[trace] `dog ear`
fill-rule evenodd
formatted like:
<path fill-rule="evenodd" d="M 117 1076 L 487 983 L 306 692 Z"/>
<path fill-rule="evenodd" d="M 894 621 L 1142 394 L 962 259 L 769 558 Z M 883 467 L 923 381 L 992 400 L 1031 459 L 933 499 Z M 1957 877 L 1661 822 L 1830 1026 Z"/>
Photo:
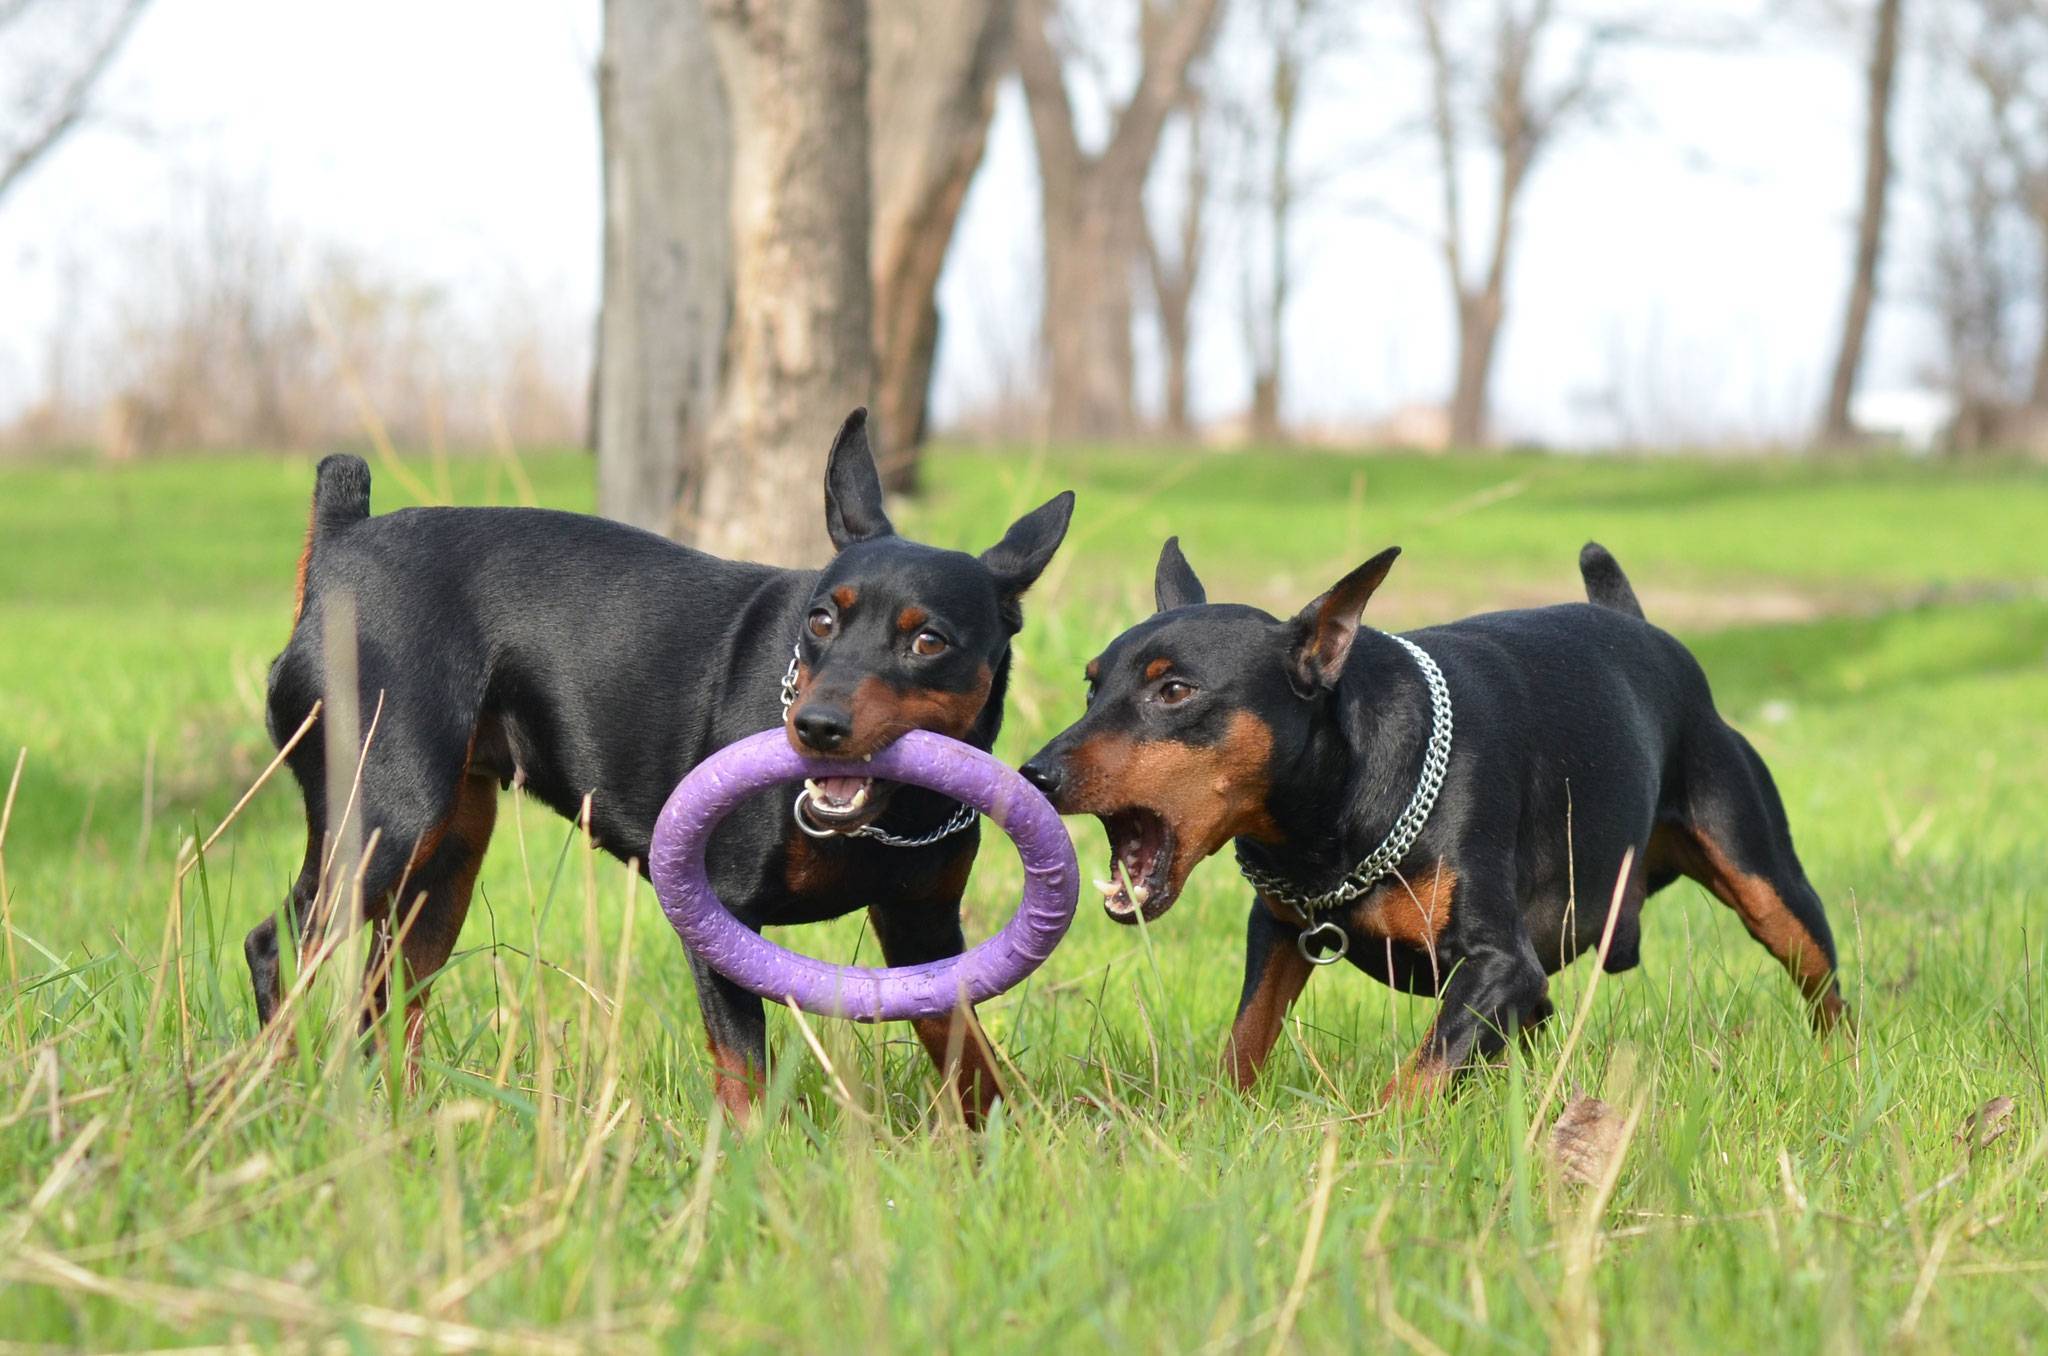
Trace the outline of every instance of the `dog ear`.
<path fill-rule="evenodd" d="M 836 549 L 842 550 L 853 543 L 894 534 L 894 528 L 885 514 L 882 490 L 867 432 L 867 409 L 857 407 L 846 419 L 835 438 L 828 459 L 825 482 L 825 512 L 828 534 Z"/>
<path fill-rule="evenodd" d="M 1000 542 L 981 553 L 979 558 L 995 577 L 1006 604 L 1013 604 L 1038 578 L 1052 558 L 1067 532 L 1075 501 L 1073 492 L 1065 491 L 1013 523 Z"/>
<path fill-rule="evenodd" d="M 1207 601 L 1205 589 L 1185 559 L 1176 536 L 1167 539 L 1163 545 L 1155 571 L 1155 601 L 1159 613 L 1183 607 L 1203 605 Z"/>
<path fill-rule="evenodd" d="M 1289 625 L 1290 637 L 1287 660 L 1290 681 L 1304 696 L 1336 685 L 1359 628 L 1361 611 L 1386 576 L 1401 550 L 1392 546 L 1361 565 L 1305 607 Z"/>

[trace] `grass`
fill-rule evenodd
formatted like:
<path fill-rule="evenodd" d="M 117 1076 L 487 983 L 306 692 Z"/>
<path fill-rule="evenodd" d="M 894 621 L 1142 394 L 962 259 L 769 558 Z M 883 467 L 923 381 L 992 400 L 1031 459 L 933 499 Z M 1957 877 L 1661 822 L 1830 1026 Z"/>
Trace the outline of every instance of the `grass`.
<path fill-rule="evenodd" d="M 1074 537 L 1031 606 L 1002 753 L 1014 761 L 1075 713 L 1084 658 L 1144 609 L 1158 538 L 1177 530 L 1214 595 L 1292 609 L 1389 540 L 1409 548 L 1372 613 L 1395 626 L 1495 603 L 1575 596 L 1575 548 L 1592 535 L 1617 551 L 1652 611 L 1695 644 L 1725 710 L 1770 760 L 1841 944 L 1861 1042 L 1818 1048 L 1789 984 L 1725 910 L 1683 883 L 1646 911 L 1643 968 L 1599 981 L 1576 1041 L 1567 1015 L 1500 1069 L 1419 1112 L 1379 1113 L 1372 1095 L 1427 1023 L 1429 1009 L 1347 971 L 1313 983 L 1261 1087 L 1240 1099 L 1212 1078 L 1238 982 L 1245 890 L 1222 861 L 1202 867 L 1176 911 L 1141 938 L 1084 909 L 1066 943 L 1026 985 L 984 1009 L 1017 1086 L 1000 1120 L 971 1138 L 932 1109 L 933 1077 L 905 1031 L 771 1017 L 775 1080 L 755 1133 L 721 1132 L 686 967 L 648 892 L 550 816 L 509 799 L 459 956 L 438 986 L 420 1090 L 335 1046 L 339 985 L 320 990 L 282 1064 L 218 1082 L 253 1032 L 239 937 L 281 898 L 300 853 L 298 804 L 285 783 L 266 787 L 174 891 L 185 844 L 210 832 L 269 759 L 258 710 L 264 665 L 283 639 L 311 465 L 262 457 L 0 470 L 0 748 L 26 750 L 1 858 L 10 924 L 0 1019 L 0 1338 L 67 1350 L 206 1345 L 565 1349 L 718 1348 L 1683 1350 L 2021 1348 L 2048 1328 L 2048 1009 L 2040 826 L 2048 807 L 2048 605 L 2043 605 L 2038 471 L 1843 464 L 955 452 L 934 460 L 930 495 L 903 518 L 929 539 L 980 547 L 1016 512 L 1067 484 L 1082 491 Z M 1553 1083 L 1640 1113 L 1610 1185 L 1574 1187 L 1549 1160 Z M 1019 885 L 1014 858 L 992 842 L 968 895 L 972 933 L 999 926 Z M 588 463 L 568 455 L 528 463 L 543 502 L 588 507 Z M 507 502 L 513 480 L 492 464 L 436 468 L 438 496 Z M 2014 1097 L 2004 1137 L 1973 1153 L 1954 1137 L 1977 1107 Z M 781 939 L 844 960 L 863 940 L 853 920 Z M 1595 976 L 1582 965 L 1553 982 L 1560 1013 L 1575 1014 Z M 1090 820 L 1074 824 L 1086 865 L 1102 854 Z M 386 474 L 377 506 L 405 502 Z"/>

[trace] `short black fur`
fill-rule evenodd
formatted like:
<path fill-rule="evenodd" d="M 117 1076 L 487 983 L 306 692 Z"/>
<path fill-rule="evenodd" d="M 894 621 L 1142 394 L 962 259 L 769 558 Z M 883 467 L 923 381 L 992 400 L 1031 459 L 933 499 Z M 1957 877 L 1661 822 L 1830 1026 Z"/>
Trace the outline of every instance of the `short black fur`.
<path fill-rule="evenodd" d="M 867 746 L 805 747 L 804 714 L 844 706 L 847 723 L 874 747 L 910 727 L 937 727 L 986 750 L 998 733 L 1020 600 L 1061 542 L 1074 501 L 1065 493 L 1024 519 L 983 559 L 898 538 L 887 517 L 861 410 L 841 428 L 827 465 L 825 519 L 838 555 L 820 572 L 722 560 L 602 518 L 535 509 L 429 508 L 369 517 L 369 470 L 358 457 L 329 456 L 318 469 L 296 627 L 269 674 L 268 728 L 282 745 L 325 694 L 324 622 L 336 598 L 350 597 L 357 622 L 361 720 L 378 713 L 357 793 L 364 832 L 376 832 L 362 891 L 383 954 L 394 926 L 405 936 L 399 978 L 412 994 L 414 1042 L 425 988 L 459 935 L 500 787 L 514 783 L 567 818 L 584 814 L 599 847 L 643 868 L 659 808 L 689 768 L 725 744 L 785 722 L 779 694 L 795 647 L 803 658 L 801 693 L 785 727 L 799 749 L 846 755 L 852 777 Z M 809 838 L 795 830 L 787 787 L 761 793 L 722 823 L 708 850 L 718 894 L 750 928 L 813 922 L 870 906 L 890 964 L 936 960 L 962 950 L 958 899 L 979 840 L 974 827 L 925 848 L 896 848 L 858 837 Z M 690 957 L 725 1105 L 742 1116 L 765 1067 L 763 1002 Z M 285 912 L 308 955 L 330 814 L 318 728 L 288 758 L 306 803 L 308 847 Z M 954 804 L 924 789 L 876 787 L 864 821 L 913 835 L 945 821 Z M 278 925 L 267 918 L 246 942 L 259 1013 L 267 1025 L 280 1005 Z M 979 1083 L 962 1090 L 972 1117 L 997 1091 L 978 1028 L 962 1057 Z M 806 623 L 822 609 L 835 619 L 826 637 Z"/>
<path fill-rule="evenodd" d="M 1794 851 L 1783 807 L 1761 758 L 1715 711 L 1706 677 L 1682 643 L 1645 621 L 1627 578 L 1606 550 L 1590 543 L 1580 557 L 1590 603 L 1491 613 L 1407 634 L 1441 667 L 1452 698 L 1455 736 L 1443 790 L 1420 836 L 1385 883 L 1349 904 L 1313 917 L 1281 898 L 1254 897 L 1243 988 L 1228 1063 L 1240 1084 L 1249 1084 L 1311 968 L 1296 939 L 1325 917 L 1345 929 L 1350 963 L 1399 989 L 1442 996 L 1442 1008 L 1418 1057 L 1388 1088 L 1392 1096 L 1424 1091 L 1550 1014 L 1546 976 L 1598 945 L 1624 858 L 1629 861 L 1606 968 L 1623 971 L 1637 964 L 1642 900 L 1682 874 L 1706 883 L 1795 976 L 1820 1027 L 1844 1017 L 1829 924 Z M 1394 550 L 1375 557 L 1287 622 L 1252 607 L 1210 604 L 1175 540 L 1166 542 L 1156 576 L 1159 613 L 1116 638 L 1090 667 L 1089 709 L 1023 768 L 1063 811 L 1098 813 L 1112 833 L 1135 814 L 1187 815 L 1188 794 L 1106 768 L 1154 766 L 1197 767 L 1221 796 L 1250 787 L 1229 828 L 1200 843 L 1176 832 L 1181 852 L 1197 860 L 1232 838 L 1248 864 L 1285 881 L 1296 900 L 1329 892 L 1387 836 L 1416 788 L 1432 723 L 1427 683 L 1416 661 L 1390 636 L 1358 626 L 1358 613 L 1394 561 Z M 1172 888 L 1142 901 L 1147 919 L 1170 907 L 1193 860 L 1165 876 Z M 1129 923 L 1141 912 L 1108 881 L 1110 914 Z"/>

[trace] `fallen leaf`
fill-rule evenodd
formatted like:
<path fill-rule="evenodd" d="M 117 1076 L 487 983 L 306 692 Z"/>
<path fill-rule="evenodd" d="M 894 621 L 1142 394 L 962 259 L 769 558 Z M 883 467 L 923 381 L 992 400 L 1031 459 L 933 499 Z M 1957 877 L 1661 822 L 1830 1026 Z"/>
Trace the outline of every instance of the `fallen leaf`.
<path fill-rule="evenodd" d="M 1619 1145 L 1625 1118 L 1614 1108 L 1598 1098 L 1577 1094 L 1563 1107 L 1550 1137 L 1551 1154 L 1563 1175 L 1569 1180 L 1586 1185 L 1595 1185 L 1603 1179 Z"/>
<path fill-rule="evenodd" d="M 1991 1099 L 1970 1116 L 1954 1137 L 1957 1143 L 1965 1145 L 1971 1154 L 1987 1148 L 2012 1128 L 2010 1122 L 2015 1103 L 2011 1096 L 1999 1096 Z"/>

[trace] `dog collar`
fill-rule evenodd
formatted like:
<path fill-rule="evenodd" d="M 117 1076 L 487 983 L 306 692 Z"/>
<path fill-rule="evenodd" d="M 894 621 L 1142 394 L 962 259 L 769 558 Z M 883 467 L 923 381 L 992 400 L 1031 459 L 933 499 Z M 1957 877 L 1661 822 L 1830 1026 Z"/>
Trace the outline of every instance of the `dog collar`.
<path fill-rule="evenodd" d="M 1236 847 L 1239 871 L 1262 895 L 1295 908 L 1311 925 L 1301 936 L 1304 955 L 1308 955 L 1307 940 L 1330 931 L 1339 933 L 1338 949 L 1321 964 L 1340 959 L 1348 942 L 1336 924 L 1316 917 L 1349 903 L 1373 889 L 1394 869 L 1416 841 L 1433 808 L 1447 774 L 1453 731 L 1453 712 L 1447 685 L 1437 664 L 1423 649 L 1401 635 L 1388 635 L 1412 656 L 1427 683 L 1431 707 L 1431 730 L 1418 783 L 1405 809 L 1382 842 L 1330 891 L 1312 895 L 1298 892 L 1285 878 L 1250 865 L 1240 842 Z"/>
<path fill-rule="evenodd" d="M 893 848 L 914 848 L 932 845 L 964 830 L 977 822 L 980 812 L 965 803 L 958 804 L 954 813 L 934 829 L 921 835 L 907 836 L 892 834 L 873 824 L 864 825 L 849 832 L 820 828 L 811 823 L 804 812 L 810 793 L 808 788 L 797 793 L 792 808 L 793 819 L 801 831 L 814 838 L 842 837 L 870 839 Z M 799 645 L 793 648 L 792 658 L 781 683 L 781 705 L 785 716 L 796 700 L 801 650 Z"/>

